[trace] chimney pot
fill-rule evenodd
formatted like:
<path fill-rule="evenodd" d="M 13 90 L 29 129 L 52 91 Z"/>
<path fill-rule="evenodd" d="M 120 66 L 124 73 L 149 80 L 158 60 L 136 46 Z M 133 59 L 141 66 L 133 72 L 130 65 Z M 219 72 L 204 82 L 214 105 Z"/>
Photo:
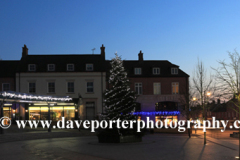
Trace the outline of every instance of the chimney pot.
<path fill-rule="evenodd" d="M 138 56 L 139 59 L 138 59 L 141 63 L 143 60 L 143 54 L 141 50 L 140 51 L 138 55 Z"/>
<path fill-rule="evenodd" d="M 22 57 L 29 55 L 28 54 L 28 49 L 26 45 L 24 43 L 24 47 L 22 47 Z"/>
<path fill-rule="evenodd" d="M 102 55 L 105 59 L 105 48 L 103 44 L 102 45 L 100 48 L 101 52 L 101 57 Z"/>

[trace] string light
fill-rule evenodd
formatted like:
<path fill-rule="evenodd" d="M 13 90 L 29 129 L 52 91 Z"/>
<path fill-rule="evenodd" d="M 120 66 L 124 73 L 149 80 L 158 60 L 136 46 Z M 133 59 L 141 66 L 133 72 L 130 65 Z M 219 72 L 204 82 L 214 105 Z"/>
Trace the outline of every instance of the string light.
<path fill-rule="evenodd" d="M 59 97 L 43 96 L 39 96 L 22 93 L 8 92 L 0 92 L 0 96 L 3 97 L 12 98 L 24 100 L 34 100 L 49 101 L 71 101 L 72 99 L 73 98 L 65 97 Z"/>
<path fill-rule="evenodd" d="M 158 111 L 146 112 L 142 111 L 144 112 L 134 112 L 133 115 L 179 115 L 180 113 L 180 111 Z"/>

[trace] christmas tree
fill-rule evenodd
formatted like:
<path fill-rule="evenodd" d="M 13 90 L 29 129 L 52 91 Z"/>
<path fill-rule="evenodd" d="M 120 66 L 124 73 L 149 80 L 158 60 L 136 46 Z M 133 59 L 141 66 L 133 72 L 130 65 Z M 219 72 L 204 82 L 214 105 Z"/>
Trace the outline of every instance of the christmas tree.
<path fill-rule="evenodd" d="M 110 86 L 111 86 L 109 90 L 106 90 L 105 95 L 105 119 L 110 120 L 118 120 L 116 119 L 125 120 L 133 120 L 137 118 L 133 115 L 133 114 L 135 110 L 135 105 L 136 95 L 134 91 L 131 91 L 129 84 L 129 81 L 127 77 L 127 73 L 124 68 L 123 66 L 123 62 L 116 52 L 115 54 L 116 57 L 112 59 L 111 63 L 111 68 L 108 82 L 109 82 Z"/>

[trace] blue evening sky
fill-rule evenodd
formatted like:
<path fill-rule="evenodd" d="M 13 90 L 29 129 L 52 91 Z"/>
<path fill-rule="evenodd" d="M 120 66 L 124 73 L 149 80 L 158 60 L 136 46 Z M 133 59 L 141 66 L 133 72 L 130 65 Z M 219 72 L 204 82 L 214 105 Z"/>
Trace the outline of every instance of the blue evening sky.
<path fill-rule="evenodd" d="M 150 0 L 146 1 L 140 0 L 20 0 L 0 0 L 0 55 L 3 60 L 20 60 L 23 45 L 26 44 L 29 49 L 29 54 L 91 54 L 93 48 L 96 48 L 95 53 L 100 54 L 100 47 L 103 43 L 106 48 L 106 58 L 109 59 L 113 58 L 116 51 L 126 60 L 137 60 L 139 51 L 142 50 L 145 60 L 168 60 L 173 63 L 179 65 L 182 70 L 191 75 L 199 57 L 210 71 L 210 66 L 217 67 L 217 60 L 229 59 L 226 51 L 232 51 L 236 48 L 240 53 L 240 0 L 234 0 Z"/>

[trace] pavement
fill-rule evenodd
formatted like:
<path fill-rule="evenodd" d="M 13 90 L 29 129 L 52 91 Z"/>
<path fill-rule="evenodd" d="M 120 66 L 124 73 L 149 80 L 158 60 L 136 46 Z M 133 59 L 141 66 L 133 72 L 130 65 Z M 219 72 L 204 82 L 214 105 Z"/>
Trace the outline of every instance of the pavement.
<path fill-rule="evenodd" d="M 55 130 L 48 134 L 47 130 L 35 131 L 30 130 L 15 132 L 13 128 L 3 135 L 0 135 L 0 155 L 1 159 L 21 159 L 28 160 L 36 159 L 34 160 L 43 159 L 84 159 L 104 160 L 111 159 L 121 160 L 138 159 L 164 159 L 168 160 L 174 159 L 201 160 L 231 160 L 238 156 L 238 144 L 239 142 L 237 138 L 231 138 L 229 134 L 232 130 L 226 132 L 222 135 L 214 138 L 214 135 L 221 134 L 217 131 L 207 131 L 207 145 L 203 145 L 203 134 L 199 129 L 196 134 L 193 130 L 192 138 L 188 138 L 187 134 L 171 134 L 163 133 L 147 134 L 143 137 L 143 141 L 138 143 L 107 144 L 98 143 L 96 133 L 91 133 L 90 130 Z"/>

